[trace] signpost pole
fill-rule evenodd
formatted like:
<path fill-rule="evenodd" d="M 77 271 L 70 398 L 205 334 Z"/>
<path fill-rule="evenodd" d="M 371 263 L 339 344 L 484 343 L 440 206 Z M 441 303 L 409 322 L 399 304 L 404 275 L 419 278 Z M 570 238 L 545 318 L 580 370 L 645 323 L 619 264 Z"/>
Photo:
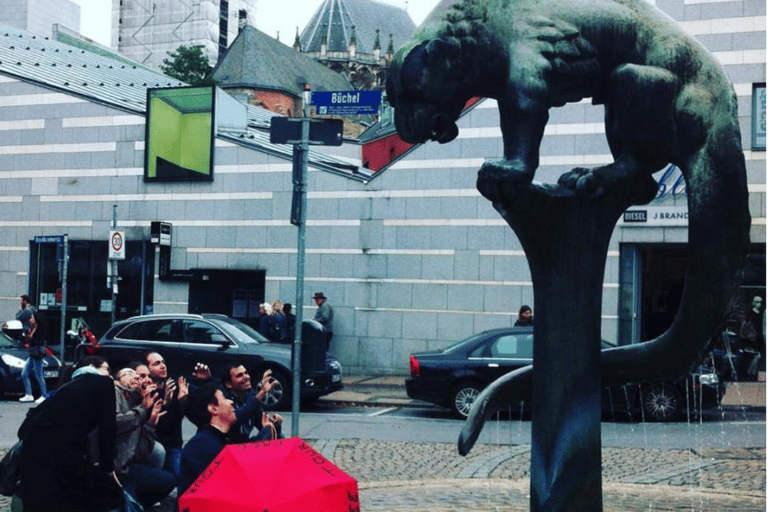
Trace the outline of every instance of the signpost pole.
<path fill-rule="evenodd" d="M 68 239 L 68 234 L 63 234 L 62 261 L 62 274 L 61 278 L 62 286 L 61 313 L 59 344 L 59 353 L 63 363 L 65 360 L 65 344 L 66 322 L 67 294 L 67 279 L 69 254 Z"/>
<path fill-rule="evenodd" d="M 299 415 L 301 380 L 301 361 L 304 291 L 305 242 L 306 220 L 306 192 L 310 121 L 309 115 L 310 95 L 309 86 L 305 86 L 303 102 L 303 114 L 301 126 L 301 144 L 295 144 L 293 156 L 294 162 L 294 199 L 297 203 L 293 209 L 298 214 L 296 219 L 298 228 L 296 285 L 296 323 L 292 366 L 293 370 L 292 420 L 291 431 L 293 436 L 299 436 Z"/>
<path fill-rule="evenodd" d="M 111 325 L 115 323 L 116 319 L 117 293 L 117 259 L 112 259 L 109 261 L 110 265 L 110 273 L 112 277 L 111 282 L 112 292 L 111 299 L 112 297 L 111 316 Z M 113 230 L 117 230 L 117 205 L 113 205 L 113 211 L 112 226 Z"/>

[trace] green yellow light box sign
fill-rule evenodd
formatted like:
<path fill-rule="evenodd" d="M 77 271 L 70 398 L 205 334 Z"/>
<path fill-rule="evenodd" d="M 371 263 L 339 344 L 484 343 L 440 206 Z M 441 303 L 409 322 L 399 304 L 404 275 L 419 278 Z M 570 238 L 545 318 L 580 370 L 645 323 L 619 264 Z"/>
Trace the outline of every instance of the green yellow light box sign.
<path fill-rule="evenodd" d="M 147 118 L 145 140 L 145 181 L 213 180 L 213 153 L 215 137 L 214 111 L 215 107 L 215 86 L 156 89 L 147 89 Z"/>

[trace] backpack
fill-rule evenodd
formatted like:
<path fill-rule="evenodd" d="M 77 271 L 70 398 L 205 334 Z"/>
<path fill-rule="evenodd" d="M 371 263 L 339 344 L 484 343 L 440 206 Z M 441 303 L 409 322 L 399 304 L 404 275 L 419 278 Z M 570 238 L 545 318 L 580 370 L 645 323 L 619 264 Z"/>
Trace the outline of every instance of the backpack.
<path fill-rule="evenodd" d="M 0 494 L 4 496 L 14 496 L 14 491 L 18 489 L 21 476 L 21 452 L 23 441 L 27 434 L 30 426 L 35 420 L 35 418 L 41 410 L 41 406 L 33 407 L 28 410 L 24 421 L 19 428 L 18 435 L 19 441 L 17 441 L 0 461 Z"/>
<path fill-rule="evenodd" d="M 22 441 L 17 441 L 0 461 L 0 494 L 10 497 L 14 495 L 14 491 L 18 488 L 21 470 L 20 469 Z"/>

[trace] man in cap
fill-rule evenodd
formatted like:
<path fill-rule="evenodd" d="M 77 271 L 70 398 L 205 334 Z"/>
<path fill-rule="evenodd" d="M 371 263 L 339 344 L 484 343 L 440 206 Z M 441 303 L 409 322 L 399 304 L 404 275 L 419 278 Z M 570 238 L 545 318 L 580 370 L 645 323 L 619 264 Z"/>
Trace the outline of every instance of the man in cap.
<path fill-rule="evenodd" d="M 327 301 L 327 297 L 321 291 L 314 294 L 314 299 L 318 308 L 313 319 L 322 325 L 326 336 L 326 350 L 329 350 L 331 340 L 333 336 L 333 310 L 331 306 Z"/>

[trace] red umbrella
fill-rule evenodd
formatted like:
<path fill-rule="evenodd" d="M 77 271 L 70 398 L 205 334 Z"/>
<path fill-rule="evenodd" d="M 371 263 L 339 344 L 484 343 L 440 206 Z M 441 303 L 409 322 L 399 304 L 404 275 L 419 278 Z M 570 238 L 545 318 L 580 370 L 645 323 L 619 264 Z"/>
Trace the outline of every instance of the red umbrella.
<path fill-rule="evenodd" d="M 293 438 L 232 445 L 228 445 L 178 500 L 180 512 L 251 512 L 304 512 L 311 511 L 356 512 L 360 510 L 357 481 L 329 461 L 300 438 Z"/>

